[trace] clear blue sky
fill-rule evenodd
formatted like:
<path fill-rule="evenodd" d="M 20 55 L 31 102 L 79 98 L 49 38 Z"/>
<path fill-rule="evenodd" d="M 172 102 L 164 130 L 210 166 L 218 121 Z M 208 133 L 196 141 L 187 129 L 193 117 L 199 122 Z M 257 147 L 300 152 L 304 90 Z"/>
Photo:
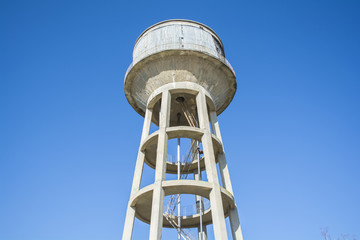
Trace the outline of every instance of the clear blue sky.
<path fill-rule="evenodd" d="M 0 240 L 109 240 L 121 238 L 143 119 L 127 103 L 123 90 L 123 77 L 131 61 L 133 45 L 140 33 L 150 25 L 166 19 L 183 18 L 202 22 L 215 30 L 223 41 L 227 57 L 237 73 L 238 90 L 232 103 L 219 118 L 245 240 L 275 239 L 280 240 L 321 240 L 320 229 L 327 226 L 333 237 L 345 233 L 360 235 L 360 30 L 360 1 L 186 1 L 29 1 L 1 0 L 0 7 Z M 135 228 L 137 239 L 146 239 L 147 227 L 137 222 Z"/>

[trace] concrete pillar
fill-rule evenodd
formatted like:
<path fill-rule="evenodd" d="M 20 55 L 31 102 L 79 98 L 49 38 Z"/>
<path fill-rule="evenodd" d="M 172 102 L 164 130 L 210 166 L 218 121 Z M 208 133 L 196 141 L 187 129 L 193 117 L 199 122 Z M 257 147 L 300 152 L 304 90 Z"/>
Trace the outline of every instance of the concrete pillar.
<path fill-rule="evenodd" d="M 197 96 L 196 100 L 198 111 L 199 124 L 200 128 L 204 130 L 204 134 L 202 137 L 202 143 L 204 155 L 204 158 L 207 175 L 208 180 L 213 186 L 209 196 L 210 200 L 214 232 L 215 240 L 221 240 L 228 239 L 227 236 L 225 220 L 223 209 L 220 186 L 218 180 L 215 158 L 214 150 L 212 140 L 210 128 L 205 94 L 200 91 Z"/>
<path fill-rule="evenodd" d="M 224 188 L 225 188 L 232 194 L 233 194 L 233 190 L 230 178 L 230 176 L 226 159 L 225 154 L 224 152 L 218 154 L 218 159 L 221 177 Z M 232 210 L 231 208 L 229 215 L 232 234 L 234 240 L 243 240 L 243 238 L 240 223 L 236 203 L 235 206 Z M 216 112 L 212 111 L 211 113 L 210 111 L 210 119 L 213 132 L 216 137 L 221 141 L 223 147 L 223 144 Z"/>
<path fill-rule="evenodd" d="M 171 96 L 169 91 L 165 90 L 162 94 L 161 103 L 161 107 L 159 119 L 159 129 L 157 151 L 156 159 L 155 178 L 153 194 L 151 214 L 150 227 L 150 231 L 149 240 L 161 240 L 162 234 L 163 219 L 164 197 L 164 191 L 162 187 L 162 183 L 165 179 L 166 167 L 167 152 L 168 138 L 166 131 L 166 129 L 169 125 L 170 112 Z"/>
<path fill-rule="evenodd" d="M 243 240 L 242 231 L 241 232 L 241 227 L 238 214 L 236 203 L 234 208 L 230 210 L 229 217 L 232 234 L 233 239 L 236 240 Z"/>
<path fill-rule="evenodd" d="M 145 157 L 145 153 L 144 152 L 140 150 L 143 143 L 143 142 L 149 134 L 151 123 L 152 113 L 152 109 L 147 109 L 145 113 L 145 117 L 144 121 L 142 134 L 136 163 L 133 181 L 132 186 L 129 203 L 128 204 L 122 239 L 125 240 L 131 240 L 133 230 L 135 214 L 136 209 L 135 206 L 130 206 L 130 203 L 134 194 L 138 191 L 140 187 L 143 169 Z"/>
<path fill-rule="evenodd" d="M 233 194 L 233 191 L 231 182 L 228 168 L 224 152 L 218 154 L 218 159 L 223 186 L 230 192 Z M 215 111 L 211 111 L 213 112 L 210 112 L 210 117 L 212 129 L 215 136 L 219 139 L 223 147 L 223 144 L 219 126 L 217 119 L 217 116 Z"/>

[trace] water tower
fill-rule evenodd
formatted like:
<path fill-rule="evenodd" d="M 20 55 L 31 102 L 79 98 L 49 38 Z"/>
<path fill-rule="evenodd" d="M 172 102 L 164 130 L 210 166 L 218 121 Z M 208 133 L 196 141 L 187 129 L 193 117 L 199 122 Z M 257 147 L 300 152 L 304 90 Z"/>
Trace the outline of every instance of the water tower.
<path fill-rule="evenodd" d="M 222 42 L 215 32 L 207 26 L 197 22 L 186 20 L 168 20 L 156 24 L 145 30 L 136 41 L 133 53 L 133 61 L 126 73 L 124 88 L 128 102 L 144 119 L 143 129 L 127 211 L 122 240 L 131 240 L 135 217 L 150 225 L 149 239 L 153 240 L 162 239 L 162 228 L 174 228 L 179 239 L 207 239 L 207 226 L 212 223 L 215 240 L 228 240 L 225 221 L 228 216 L 233 239 L 243 240 L 237 209 L 235 202 L 217 116 L 225 110 L 232 100 L 236 90 L 236 77 L 233 69 L 226 59 Z M 154 169 L 154 180 L 151 184 L 140 188 L 144 163 Z M 168 144 L 170 140 L 177 141 L 176 160 L 169 159 Z M 183 197 L 193 196 L 193 210 L 184 214 Z M 184 142 L 189 143 L 188 152 L 184 155 Z M 188 232 L 192 228 L 198 230 L 195 235 Z M 156 130 L 150 134 L 151 126 L 156 126 Z"/>

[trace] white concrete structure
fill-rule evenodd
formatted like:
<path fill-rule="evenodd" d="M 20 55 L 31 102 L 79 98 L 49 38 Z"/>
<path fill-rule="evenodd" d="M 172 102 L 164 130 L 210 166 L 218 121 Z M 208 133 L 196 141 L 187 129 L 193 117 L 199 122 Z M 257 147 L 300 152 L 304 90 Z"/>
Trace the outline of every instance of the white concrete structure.
<path fill-rule="evenodd" d="M 203 24 L 187 20 L 168 20 L 154 25 L 143 32 L 136 42 L 133 54 L 133 61 L 128 70 L 125 77 L 125 94 L 129 102 L 135 110 L 145 118 L 130 197 L 128 206 L 123 234 L 123 240 L 131 240 L 135 217 L 142 221 L 150 224 L 150 233 L 149 240 L 162 239 L 162 227 L 177 228 L 180 239 L 192 239 L 186 232 L 186 228 L 199 228 L 199 233 L 196 239 L 207 239 L 206 225 L 213 224 L 214 234 L 216 240 L 228 239 L 225 222 L 225 218 L 229 217 L 233 239 L 242 240 L 242 234 L 225 155 L 217 117 L 230 103 L 236 91 L 236 80 L 234 71 L 225 58 L 222 42 L 215 32 Z M 198 211 L 191 215 L 179 216 L 168 212 L 171 202 L 164 210 L 164 197 L 169 195 L 178 196 L 182 194 L 193 194 L 199 206 Z M 174 163 L 167 161 L 168 147 L 168 140 L 178 138 L 178 149 L 180 149 L 180 138 L 191 139 L 192 147 L 192 156 L 191 161 Z M 155 169 L 154 183 L 140 189 L 144 163 Z M 166 174 L 178 174 L 177 180 L 165 180 Z M 203 199 L 209 199 L 211 208 L 203 209 Z M 149 134 L 151 122 L 159 127 L 154 133 Z M 181 177 L 189 173 L 195 178 L 190 180 Z M 201 175 L 206 173 L 207 181 L 202 180 Z M 179 198 L 174 202 L 180 210 Z M 217 175 L 217 166 L 221 176 Z"/>

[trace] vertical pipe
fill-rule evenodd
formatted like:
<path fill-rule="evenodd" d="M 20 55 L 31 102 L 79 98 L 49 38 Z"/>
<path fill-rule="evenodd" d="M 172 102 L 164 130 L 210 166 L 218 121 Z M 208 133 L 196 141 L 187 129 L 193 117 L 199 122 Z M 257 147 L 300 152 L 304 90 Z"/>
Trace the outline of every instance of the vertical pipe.
<path fill-rule="evenodd" d="M 178 194 L 178 240 L 182 239 L 181 238 L 181 196 L 182 195 Z M 177 178 L 179 181 L 181 176 L 180 169 L 180 138 L 178 138 L 177 153 Z"/>
<path fill-rule="evenodd" d="M 182 195 L 178 194 L 178 240 L 181 240 L 181 196 Z M 180 161 L 180 138 L 177 138 L 177 178 L 179 181 L 181 177 L 180 166 L 181 162 Z M 178 120 L 178 125 L 180 125 L 180 113 L 177 114 Z"/>
<path fill-rule="evenodd" d="M 205 230 L 202 221 L 203 213 L 204 209 L 203 208 L 203 197 L 202 197 L 198 195 L 196 197 L 199 202 L 199 217 L 200 223 L 198 229 L 198 239 L 201 240 L 205 240 L 207 239 L 206 234 L 206 227 L 205 225 Z M 195 180 L 202 180 L 202 174 L 200 164 L 201 159 L 200 154 L 200 142 L 196 140 L 195 139 L 196 143 L 196 150 L 195 148 L 196 153 L 195 155 L 197 159 L 198 163 L 197 169 L 198 167 L 197 174 L 197 179 Z M 195 123 L 196 123 L 195 127 L 200 127 L 199 125 L 198 110 L 196 106 L 195 115 Z"/>
<path fill-rule="evenodd" d="M 203 211 L 202 206 L 203 198 L 201 196 L 197 199 L 199 199 L 199 209 L 200 225 L 200 240 L 203 240 L 203 230 L 202 217 Z M 197 142 L 197 150 L 198 166 L 198 176 L 199 180 L 202 180 L 200 165 L 200 154 L 199 145 Z"/>
<path fill-rule="evenodd" d="M 193 161 L 197 161 L 197 170 L 194 170 L 194 180 L 199 181 L 202 179 L 201 176 L 200 161 L 199 146 L 199 142 L 196 140 L 192 140 L 193 144 L 192 143 Z M 199 195 L 195 195 L 196 207 L 196 213 L 199 214 L 199 220 L 200 220 L 198 228 L 197 226 L 198 234 L 198 238 L 199 240 L 203 240 L 203 233 L 202 216 L 203 212 L 202 207 L 202 197 Z"/>

